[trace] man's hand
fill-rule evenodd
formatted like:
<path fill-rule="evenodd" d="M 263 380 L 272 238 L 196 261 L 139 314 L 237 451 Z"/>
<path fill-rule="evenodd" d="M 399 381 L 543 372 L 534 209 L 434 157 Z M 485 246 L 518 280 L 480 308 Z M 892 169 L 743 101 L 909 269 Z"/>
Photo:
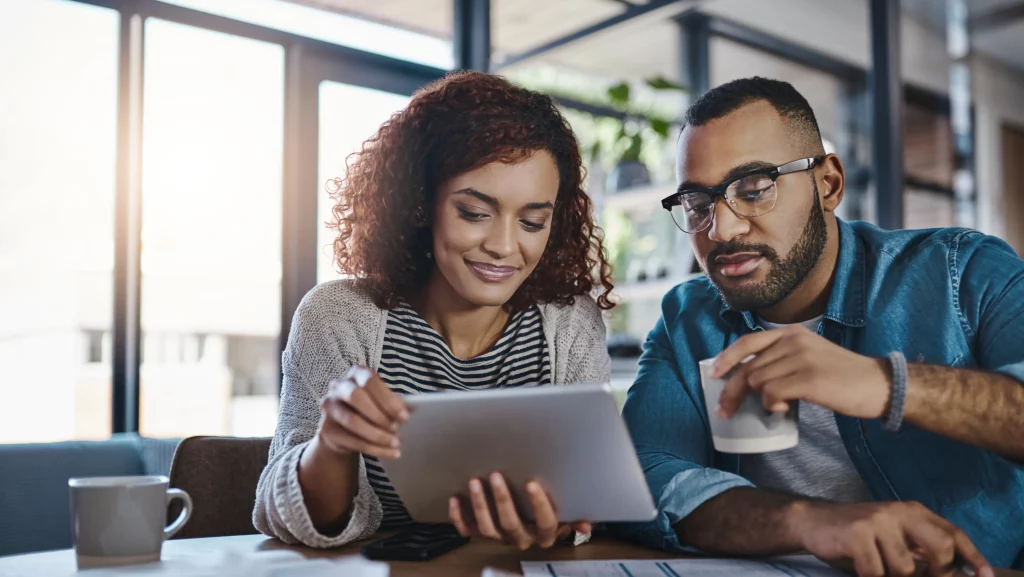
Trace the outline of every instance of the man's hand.
<path fill-rule="evenodd" d="M 526 491 L 533 508 L 535 523 L 524 523 L 519 517 L 510 491 L 502 475 L 494 472 L 489 479 L 493 501 L 493 508 L 484 490 L 483 482 L 478 479 L 470 479 L 469 490 L 472 507 L 472 519 L 464 513 L 457 497 L 451 497 L 449 505 L 449 516 L 461 536 L 477 535 L 514 545 L 522 551 L 535 545 L 546 548 L 569 536 L 573 530 L 583 533 L 590 533 L 592 528 L 590 522 L 581 522 L 560 525 L 552 503 L 539 483 L 532 481 L 526 485 Z M 497 521 L 492 514 L 492 510 L 497 513 Z"/>
<path fill-rule="evenodd" d="M 915 561 L 920 560 L 927 564 L 929 576 L 954 575 L 954 561 L 958 557 L 972 567 L 978 577 L 995 577 L 992 568 L 963 531 L 918 503 L 900 502 L 844 504 L 800 502 L 794 505 L 791 527 L 806 550 L 825 560 L 851 559 L 859 576 L 910 575 L 915 574 Z"/>
<path fill-rule="evenodd" d="M 847 350 L 797 324 L 783 329 L 753 332 L 742 337 L 717 356 L 712 375 L 718 379 L 735 369 L 722 392 L 718 409 L 719 417 L 730 418 L 749 391 L 753 390 L 761 396 L 765 409 L 776 412 L 788 411 L 790 401 L 803 400 L 847 416 L 862 418 L 880 418 L 887 411 L 891 390 L 891 381 L 886 360 L 866 357 Z M 752 360 L 741 362 L 752 355 Z"/>

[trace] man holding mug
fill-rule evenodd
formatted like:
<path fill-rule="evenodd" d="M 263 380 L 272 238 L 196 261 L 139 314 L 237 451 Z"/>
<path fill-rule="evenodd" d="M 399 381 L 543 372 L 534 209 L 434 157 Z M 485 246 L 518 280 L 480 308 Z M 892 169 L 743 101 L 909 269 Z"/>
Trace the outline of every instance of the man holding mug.
<path fill-rule="evenodd" d="M 774 555 L 806 550 L 824 559 L 850 558 L 860 575 L 910 575 L 919 561 L 938 576 L 965 562 L 979 575 L 992 575 L 991 565 L 1022 568 L 1024 556 L 1024 263 L 1000 240 L 967 230 L 885 231 L 867 224 L 842 222 L 834 213 L 844 194 L 844 168 L 838 156 L 825 153 L 815 117 L 806 100 L 788 83 L 752 77 L 711 89 L 690 107 L 679 141 L 677 192 L 662 201 L 679 227 L 688 234 L 706 275 L 675 288 L 664 298 L 661 318 L 648 337 L 638 375 L 623 412 L 660 513 L 655 522 L 616 526 L 621 536 L 655 547 L 732 555 Z M 766 444 L 756 437 L 786 430 L 776 413 L 799 422 L 799 437 Z"/>

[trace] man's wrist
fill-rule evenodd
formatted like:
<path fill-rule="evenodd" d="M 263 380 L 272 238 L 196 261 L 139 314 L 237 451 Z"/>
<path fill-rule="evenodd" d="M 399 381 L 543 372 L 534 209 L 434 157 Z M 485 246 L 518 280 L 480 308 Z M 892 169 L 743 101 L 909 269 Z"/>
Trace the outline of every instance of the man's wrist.
<path fill-rule="evenodd" d="M 812 501 L 802 499 L 793 501 L 785 505 L 781 527 L 784 544 L 787 548 L 796 550 L 805 548 L 804 537 L 810 517 L 817 504 Z"/>
<path fill-rule="evenodd" d="M 883 415 L 883 426 L 887 431 L 896 432 L 902 424 L 904 418 L 908 379 L 908 366 L 904 356 L 901 352 L 895 351 L 886 356 L 889 365 L 890 387 L 889 400 L 886 404 L 886 409 Z"/>

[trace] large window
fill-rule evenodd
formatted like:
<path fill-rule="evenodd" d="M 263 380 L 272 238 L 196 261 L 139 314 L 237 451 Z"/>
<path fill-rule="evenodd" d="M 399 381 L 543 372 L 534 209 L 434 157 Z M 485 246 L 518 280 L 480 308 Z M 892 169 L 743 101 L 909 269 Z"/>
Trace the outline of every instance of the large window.
<path fill-rule="evenodd" d="M 440 68 L 450 68 L 454 62 L 451 39 L 440 36 L 450 36 L 451 0 L 422 0 L 391 2 L 324 2 L 320 0 L 165 0 L 171 3 L 324 41 Z M 437 33 L 446 28 L 447 34 Z"/>
<path fill-rule="evenodd" d="M 140 409 L 140 433 L 149 436 L 176 436 L 196 434 L 268 435 L 273 433 L 277 413 L 282 227 L 284 51 L 282 47 L 149 18 L 146 23 L 143 146 L 142 351 Z"/>
<path fill-rule="evenodd" d="M 278 420 L 282 318 L 290 318 L 298 294 L 318 282 L 338 277 L 331 267 L 330 234 L 324 226 L 332 205 L 323 183 L 344 174 L 346 160 L 409 96 L 357 86 L 363 81 L 405 94 L 436 77 L 451 63 L 451 2 L 429 0 L 450 10 L 430 15 L 431 26 L 413 31 L 394 26 L 387 7 L 369 7 L 361 17 L 285 0 L 142 0 L 118 11 L 75 0 L 0 1 L 0 367 L 0 443 L 108 438 L 114 426 L 151 437 L 202 435 L 271 436 Z M 306 246 L 314 229 L 321 247 L 316 278 L 305 267 L 311 254 L 285 253 L 285 247 Z M 319 150 L 316 191 L 304 157 L 286 155 L 285 134 L 294 150 Z M 316 197 L 318 215 L 286 229 L 284 216 L 301 204 L 302 213 Z M 285 196 L 285 185 L 298 179 L 307 184 Z M 115 358 L 138 366 L 114 366 Z M 286 280 L 282 271 L 301 269 Z M 319 123 L 306 123 L 311 110 Z"/>
<path fill-rule="evenodd" d="M 382 123 L 408 103 L 410 97 L 331 81 L 323 81 L 319 89 L 319 167 L 318 212 L 319 216 L 317 244 L 318 248 L 318 283 L 340 277 L 333 265 L 333 254 L 331 248 L 334 231 L 328 229 L 325 224 L 330 219 L 333 202 L 324 186 L 328 180 L 345 177 L 346 160 L 351 153 L 358 151 L 365 140 L 374 135 Z"/>
<path fill-rule="evenodd" d="M 110 333 L 111 325 L 114 194 L 117 116 L 117 50 L 119 17 L 116 11 L 60 0 L 0 2 L 0 260 L 0 443 L 103 438 L 110 434 Z"/>

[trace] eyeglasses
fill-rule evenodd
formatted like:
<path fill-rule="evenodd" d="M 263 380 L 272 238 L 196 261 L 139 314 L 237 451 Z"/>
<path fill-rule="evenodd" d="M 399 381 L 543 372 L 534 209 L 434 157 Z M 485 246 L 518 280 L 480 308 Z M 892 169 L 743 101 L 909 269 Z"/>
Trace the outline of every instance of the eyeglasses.
<path fill-rule="evenodd" d="M 723 197 L 733 212 L 742 217 L 757 217 L 768 213 L 775 207 L 777 199 L 777 190 L 776 181 L 782 175 L 811 170 L 825 159 L 825 156 L 795 160 L 777 167 L 760 170 L 732 178 L 714 187 L 681 190 L 663 199 L 662 206 L 669 211 L 677 227 L 689 234 L 696 234 L 708 228 L 713 220 L 717 197 Z"/>

